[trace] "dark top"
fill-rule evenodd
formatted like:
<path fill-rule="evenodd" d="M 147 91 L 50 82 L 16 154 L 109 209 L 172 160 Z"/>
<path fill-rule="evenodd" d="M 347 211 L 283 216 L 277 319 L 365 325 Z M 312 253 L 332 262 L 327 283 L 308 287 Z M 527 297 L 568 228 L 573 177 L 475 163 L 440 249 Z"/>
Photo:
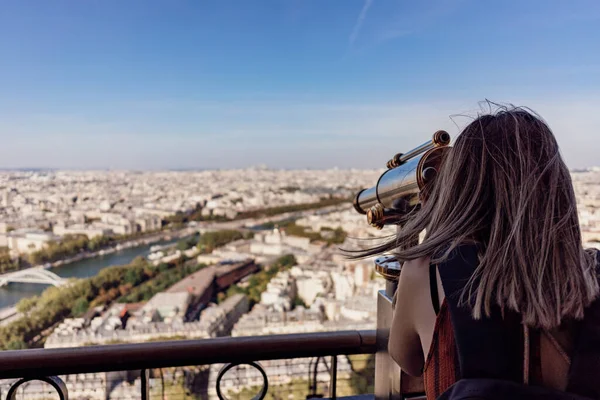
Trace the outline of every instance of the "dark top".
<path fill-rule="evenodd" d="M 428 399 L 435 399 L 461 378 L 489 378 L 523 382 L 524 350 L 524 331 L 520 316 L 516 312 L 505 311 L 503 316 L 498 306 L 492 307 L 491 317 L 484 317 L 480 320 L 472 320 L 470 307 L 459 306 L 461 293 L 478 265 L 478 247 L 474 245 L 462 245 L 455 249 L 446 261 L 430 268 L 430 286 L 433 306 L 437 316 L 432 342 L 426 361 L 424 371 L 424 382 Z M 578 328 L 574 342 L 576 346 L 571 363 L 568 391 L 593 397 L 600 397 L 600 385 L 596 376 L 600 368 L 600 301 L 596 300 L 586 311 L 584 320 L 577 324 Z M 534 331 L 530 336 L 531 363 L 534 365 L 530 372 L 533 381 L 541 377 L 541 365 L 539 333 Z M 440 308 L 437 290 L 436 266 L 440 274 L 446 297 Z M 600 252 L 598 252 L 598 263 L 600 267 Z"/>

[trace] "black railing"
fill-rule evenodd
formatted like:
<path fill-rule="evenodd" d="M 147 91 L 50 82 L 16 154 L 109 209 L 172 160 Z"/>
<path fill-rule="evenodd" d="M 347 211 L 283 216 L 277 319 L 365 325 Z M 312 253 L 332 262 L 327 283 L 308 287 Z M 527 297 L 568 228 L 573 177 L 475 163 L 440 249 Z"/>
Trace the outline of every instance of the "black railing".
<path fill-rule="evenodd" d="M 336 398 L 337 369 L 338 355 L 376 354 L 376 331 L 341 331 L 336 332 L 262 336 L 252 337 L 229 337 L 200 340 L 167 341 L 147 343 L 110 345 L 55 349 L 38 349 L 7 351 L 0 352 L 0 379 L 21 378 L 10 386 L 6 399 L 14 400 L 19 387 L 28 382 L 37 381 L 49 383 L 58 394 L 60 399 L 68 399 L 67 385 L 60 379 L 59 375 L 141 370 L 140 399 L 149 400 L 149 371 L 154 369 L 215 364 L 225 364 L 218 375 L 216 392 L 219 399 L 226 399 L 220 387 L 222 378 L 229 369 L 244 364 L 257 368 L 262 376 L 262 389 L 254 398 L 263 399 L 269 386 L 267 374 L 257 361 L 278 360 L 301 358 L 317 358 L 314 368 L 315 382 L 319 358 L 332 357 L 326 367 L 330 374 L 330 397 Z"/>

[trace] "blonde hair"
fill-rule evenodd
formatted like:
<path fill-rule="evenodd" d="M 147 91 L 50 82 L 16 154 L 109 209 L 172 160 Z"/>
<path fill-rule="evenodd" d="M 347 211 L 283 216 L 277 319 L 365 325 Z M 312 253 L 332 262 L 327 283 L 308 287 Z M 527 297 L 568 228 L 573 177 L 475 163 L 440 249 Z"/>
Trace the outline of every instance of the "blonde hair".
<path fill-rule="evenodd" d="M 429 256 L 434 264 L 444 261 L 459 244 L 474 242 L 480 245 L 480 262 L 463 293 L 462 302 L 471 305 L 473 318 L 490 315 L 492 304 L 521 313 L 524 324 L 549 329 L 559 326 L 565 318 L 581 319 L 585 309 L 598 295 L 599 287 L 595 272 L 596 260 L 594 253 L 583 249 L 573 187 L 569 171 L 561 157 L 556 139 L 547 124 L 526 108 L 500 107 L 495 112 L 480 116 L 467 126 L 457 138 L 442 166 L 438 178 L 421 210 L 409 215 L 394 239 L 362 254 L 367 255 L 393 250 L 400 261 Z M 414 245 L 415 239 L 425 229 L 427 234 L 421 243 Z"/>

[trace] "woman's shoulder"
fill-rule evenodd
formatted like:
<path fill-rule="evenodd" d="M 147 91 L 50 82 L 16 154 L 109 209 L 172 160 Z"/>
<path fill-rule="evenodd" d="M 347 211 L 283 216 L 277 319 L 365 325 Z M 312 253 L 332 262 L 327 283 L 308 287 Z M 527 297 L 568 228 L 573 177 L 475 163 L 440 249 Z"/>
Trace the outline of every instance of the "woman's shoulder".
<path fill-rule="evenodd" d="M 448 247 L 444 254 L 439 254 L 435 262 L 446 294 L 451 296 L 457 293 L 461 293 L 465 287 L 474 275 L 480 263 L 480 257 L 483 250 L 483 246 L 474 242 L 463 242 Z"/>
<path fill-rule="evenodd" d="M 458 243 L 449 243 L 440 247 L 431 258 L 439 266 L 445 264 L 458 262 L 472 264 L 478 264 L 479 258 L 483 251 L 483 245 L 477 242 L 471 241 L 465 241 Z"/>
<path fill-rule="evenodd" d="M 429 269 L 428 268 L 430 264 L 430 257 L 422 257 L 416 259 L 408 260 L 403 263 L 400 277 L 406 282 L 416 283 L 423 280 L 427 278 Z"/>

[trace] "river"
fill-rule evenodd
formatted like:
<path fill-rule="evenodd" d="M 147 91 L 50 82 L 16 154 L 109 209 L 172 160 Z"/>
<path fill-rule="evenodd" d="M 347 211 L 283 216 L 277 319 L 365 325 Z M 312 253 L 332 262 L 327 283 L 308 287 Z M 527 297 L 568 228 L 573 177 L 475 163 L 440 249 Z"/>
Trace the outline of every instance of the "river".
<path fill-rule="evenodd" d="M 166 242 L 163 241 L 141 246 L 124 249 L 110 254 L 82 260 L 50 269 L 51 271 L 64 278 L 85 278 L 95 276 L 98 272 L 104 268 L 115 265 L 124 265 L 130 263 L 136 256 L 147 256 L 152 246 L 175 242 L 176 241 Z M 12 283 L 0 288 L 0 309 L 6 307 L 14 305 L 23 298 L 29 297 L 40 294 L 48 285 L 33 284 L 27 283 Z"/>

